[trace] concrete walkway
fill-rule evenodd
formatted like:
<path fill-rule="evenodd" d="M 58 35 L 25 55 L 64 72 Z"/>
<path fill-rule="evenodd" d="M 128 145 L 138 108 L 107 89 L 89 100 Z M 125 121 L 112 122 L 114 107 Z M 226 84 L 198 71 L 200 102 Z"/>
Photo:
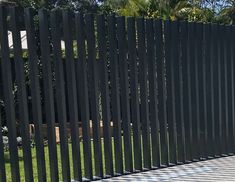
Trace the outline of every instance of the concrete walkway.
<path fill-rule="evenodd" d="M 198 162 L 182 165 L 166 168 L 160 169 L 139 173 L 128 175 L 124 175 L 124 176 L 101 180 L 104 182 L 122 182 L 126 181 L 131 182 L 139 182 L 143 181 L 147 182 L 166 181 L 172 181 L 177 182 L 190 181 L 199 182 L 197 181 L 206 182 L 220 182 L 222 181 L 235 182 L 235 156 L 225 157 L 221 158 Z"/>

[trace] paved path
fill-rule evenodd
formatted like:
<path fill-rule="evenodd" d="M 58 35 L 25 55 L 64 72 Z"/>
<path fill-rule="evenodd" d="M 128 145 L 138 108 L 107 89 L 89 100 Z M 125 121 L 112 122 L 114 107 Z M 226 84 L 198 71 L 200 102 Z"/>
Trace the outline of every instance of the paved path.
<path fill-rule="evenodd" d="M 220 182 L 222 181 L 235 182 L 235 156 L 225 157 L 221 158 L 198 162 L 182 165 L 175 166 L 173 167 L 160 169 L 139 173 L 117 177 L 109 179 L 101 180 L 104 182 L 122 182 L 126 181 L 131 182 L 140 182 L 144 181 L 145 182 L 168 181 L 181 182 L 186 181 L 190 181 L 199 182 L 197 181 L 206 182 L 216 182 L 216 181 Z"/>

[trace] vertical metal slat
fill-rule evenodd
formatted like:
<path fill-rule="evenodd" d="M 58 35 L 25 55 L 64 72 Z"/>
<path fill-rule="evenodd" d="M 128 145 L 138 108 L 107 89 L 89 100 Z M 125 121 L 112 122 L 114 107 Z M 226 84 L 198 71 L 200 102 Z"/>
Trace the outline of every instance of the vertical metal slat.
<path fill-rule="evenodd" d="M 80 145 L 78 129 L 78 114 L 77 93 L 77 88 L 75 74 L 75 65 L 73 52 L 72 31 L 72 13 L 68 10 L 64 10 L 62 14 L 63 16 L 63 33 L 65 42 L 66 70 L 66 79 L 67 85 L 69 112 L 69 119 L 71 129 L 72 147 L 73 164 L 74 176 L 75 180 L 81 180 L 82 178 L 81 168 L 80 149 Z"/>
<path fill-rule="evenodd" d="M 130 113 L 129 92 L 129 86 L 128 71 L 127 54 L 127 50 L 126 43 L 127 45 L 126 37 L 125 18 L 123 17 L 117 17 L 117 32 L 119 60 L 119 65 L 120 83 L 121 101 L 122 125 L 123 129 L 124 149 L 125 169 L 126 172 L 132 172 L 133 170 L 132 147 L 131 136 Z"/>
<path fill-rule="evenodd" d="M 136 37 L 135 32 L 136 34 L 135 22 L 135 18 L 131 17 L 127 19 L 127 23 L 128 41 L 128 49 L 130 65 L 130 79 L 131 99 L 131 117 L 133 133 L 134 154 L 134 169 L 139 172 L 142 168 L 142 162 L 141 143 L 140 122 L 140 111 L 139 100 L 138 79 L 138 73 L 137 56 L 136 41 Z"/>
<path fill-rule="evenodd" d="M 62 58 L 61 45 L 60 29 L 58 29 L 59 25 L 59 21 L 61 17 L 61 13 L 58 11 L 53 11 L 52 10 L 50 19 L 51 23 L 51 30 L 52 38 L 53 50 L 55 66 L 56 89 L 56 101 L 58 114 L 58 118 L 60 134 L 60 147 L 61 159 L 62 171 L 63 181 L 67 182 L 71 180 L 70 169 L 69 157 L 68 142 L 67 123 L 66 108 L 65 92 L 64 81 L 65 83 L 64 76 L 64 71 Z"/>
<path fill-rule="evenodd" d="M 178 80 L 179 87 L 178 85 L 179 92 L 178 90 L 177 104 L 176 108 L 178 108 L 177 114 L 178 121 L 180 126 L 178 128 L 178 156 L 179 162 L 181 162 L 185 163 L 186 161 L 186 145 L 185 140 L 186 142 L 185 133 L 185 123 L 184 106 L 184 99 L 185 101 L 184 92 L 183 72 L 184 67 L 183 69 L 184 64 L 183 63 L 183 59 L 185 59 L 185 54 L 183 49 L 185 48 L 183 45 L 183 36 L 187 36 L 187 34 L 185 32 L 185 22 L 179 22 L 179 28 L 178 32 L 179 36 L 179 39 L 177 40 L 179 48 L 179 55 L 178 53 L 179 58 L 178 65 L 179 69 L 177 74 L 179 75 Z"/>
<path fill-rule="evenodd" d="M 17 93 L 18 93 L 19 102 L 20 108 L 19 106 L 20 120 L 20 125 L 22 140 L 23 151 L 24 165 L 25 181 L 28 182 L 33 182 L 33 171 L 32 164 L 31 147 L 30 143 L 29 126 L 29 121 L 27 99 L 26 87 L 24 71 L 24 63 L 22 57 L 21 37 L 19 27 L 18 10 L 20 10 L 13 6 L 10 10 L 10 24 L 12 31 L 13 42 L 14 52 L 15 65 L 16 77 L 16 82 L 18 89 Z"/>
<path fill-rule="evenodd" d="M 150 133 L 149 128 L 150 124 L 149 117 L 149 109 L 148 98 L 147 77 L 147 72 L 148 68 L 146 56 L 146 42 L 145 37 L 146 33 L 145 28 L 145 20 L 142 18 L 138 18 L 137 21 L 137 27 L 138 47 L 138 54 L 140 70 L 139 76 L 140 80 L 139 79 L 140 85 L 140 96 L 141 106 L 140 104 L 141 120 L 142 139 L 143 157 L 143 167 L 149 169 L 151 168 L 151 163 L 150 142 Z"/>
<path fill-rule="evenodd" d="M 165 48 L 166 68 L 166 74 L 167 94 L 167 119 L 168 123 L 169 143 L 169 151 L 170 161 L 173 165 L 177 163 L 177 143 L 176 122 L 176 118 L 175 103 L 175 99 L 174 70 L 174 64 L 176 61 L 174 60 L 176 56 L 175 54 L 176 52 L 176 48 L 172 45 L 175 45 L 170 43 L 175 43 L 175 33 L 177 26 L 176 22 L 171 22 L 168 20 L 166 20 L 164 25 L 165 31 Z"/>
<path fill-rule="evenodd" d="M 157 85 L 156 58 L 155 53 L 154 26 L 153 21 L 152 19 L 148 19 L 147 21 L 146 19 L 146 26 L 147 54 L 147 58 L 149 74 L 149 100 L 150 116 L 151 136 L 151 141 L 152 145 L 151 149 L 152 155 L 152 166 L 156 167 L 160 167 L 160 156 L 159 135 L 159 125 L 158 110 L 157 89 Z"/>
<path fill-rule="evenodd" d="M 103 172 L 102 153 L 101 149 L 100 128 L 100 119 L 98 107 L 98 78 L 98 70 L 97 66 L 98 64 L 96 60 L 96 51 L 95 53 L 96 48 L 94 24 L 94 19 L 93 15 L 89 14 L 88 13 L 85 17 L 86 29 L 87 40 L 88 58 L 88 67 L 89 79 L 90 87 L 89 85 L 90 91 L 89 90 L 90 95 L 91 113 L 92 124 L 93 134 L 94 149 L 95 153 L 94 155 L 95 165 L 95 174 L 98 178 L 103 176 Z"/>
<path fill-rule="evenodd" d="M 108 17 L 108 37 L 110 48 L 109 55 L 110 59 L 111 75 L 111 109 L 113 125 L 114 129 L 113 128 L 114 134 L 114 140 L 115 160 L 115 169 L 116 175 L 119 175 L 123 173 L 123 161 L 122 148 L 121 127 L 121 118 L 120 103 L 119 82 L 118 84 L 119 77 L 118 70 L 117 49 L 116 28 L 116 21 L 115 17 L 112 15 Z"/>
<path fill-rule="evenodd" d="M 106 37 L 105 37 L 107 30 L 105 24 L 105 20 L 103 15 L 98 15 L 97 18 L 97 30 L 98 42 L 100 69 L 101 79 L 100 83 L 101 91 L 102 109 L 102 113 L 103 119 L 102 117 L 103 125 L 104 142 L 105 162 L 106 176 L 112 176 L 113 174 L 113 162 L 112 157 L 113 159 L 112 150 L 111 125 L 110 100 L 109 80 L 108 69 L 107 48 Z"/>
<path fill-rule="evenodd" d="M 29 8 L 28 8 L 26 9 L 25 10 L 25 19 L 27 38 L 27 42 L 29 54 L 30 80 L 31 88 L 32 104 L 33 116 L 33 120 L 35 127 L 35 136 L 37 156 L 38 181 L 43 182 L 41 181 L 46 181 L 46 175 L 45 160 L 44 145 L 42 133 L 42 117 L 41 98 L 40 94 L 39 75 L 38 64 L 37 49 L 35 37 L 35 30 L 33 18 L 34 14 L 33 15 L 33 10 Z"/>
<path fill-rule="evenodd" d="M 167 91 L 166 88 L 166 84 L 165 80 L 166 76 L 165 64 L 164 55 L 164 49 L 163 51 L 164 46 L 163 35 L 164 33 L 163 28 L 163 24 L 162 20 L 157 20 L 154 22 L 156 41 L 156 49 L 157 69 L 157 73 L 158 93 L 158 110 L 159 114 L 158 115 L 159 119 L 160 137 L 160 147 L 161 151 L 160 152 L 160 156 L 161 166 L 165 166 L 169 165 L 169 158 L 168 153 L 169 155 L 169 149 L 167 132 L 167 121 L 166 96 Z"/>
<path fill-rule="evenodd" d="M 87 68 L 86 54 L 85 45 L 85 33 L 84 18 L 82 14 L 76 14 L 75 17 L 76 28 L 78 56 L 79 66 L 77 70 L 80 74 L 78 79 L 80 84 L 79 88 L 79 97 L 81 108 L 82 132 L 83 130 L 83 145 L 85 174 L 86 178 L 91 179 L 92 177 L 92 166 L 91 145 L 90 126 L 89 105 L 88 91 Z"/>
<path fill-rule="evenodd" d="M 49 35 L 48 28 L 48 15 L 46 11 L 44 10 L 40 10 L 39 13 L 39 23 L 41 47 L 41 56 L 43 75 L 44 93 L 45 97 L 45 101 L 46 119 L 48 131 L 47 132 L 49 152 L 50 170 L 50 175 L 51 181 L 57 181 L 59 180 L 58 171 L 57 150 L 56 146 L 55 127 L 55 115 L 54 102 L 54 98 L 52 84 L 52 74 L 51 67 L 50 48 L 50 44 L 48 40 Z"/>

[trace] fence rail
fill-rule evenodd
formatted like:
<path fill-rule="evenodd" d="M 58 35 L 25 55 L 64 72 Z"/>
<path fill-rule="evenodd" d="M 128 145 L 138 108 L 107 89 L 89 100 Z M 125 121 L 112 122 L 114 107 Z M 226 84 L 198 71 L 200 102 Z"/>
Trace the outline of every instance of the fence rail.
<path fill-rule="evenodd" d="M 9 151 L 5 151 L 2 139 L 2 130 L 0 130 L 0 182 L 9 181 L 48 181 L 92 180 L 141 171 L 224 156 L 231 155 L 235 152 L 235 92 L 234 88 L 235 76 L 235 52 L 235 26 L 189 22 L 149 19 L 128 17 L 122 17 L 74 13 L 68 10 L 54 10 L 50 12 L 43 10 L 35 12 L 31 9 L 20 9 L 16 7 L 8 7 L 0 6 L 1 88 L 1 111 L 0 125 L 8 125 Z M 28 50 L 22 50 L 20 31 L 26 31 L 27 44 Z M 59 126 L 60 144 L 56 143 L 56 122 Z M 30 136 L 29 129 L 30 122 L 35 128 L 35 137 Z M 43 124 L 47 125 L 47 146 L 43 135 Z M 22 146 L 18 147 L 16 136 L 22 136 Z M 13 47 L 8 47 L 9 38 L 8 31 L 13 39 Z M 31 147 L 31 141 L 35 141 L 36 149 Z M 62 40 L 65 44 L 65 50 L 61 45 Z M 27 58 L 22 57 L 26 51 Z"/>

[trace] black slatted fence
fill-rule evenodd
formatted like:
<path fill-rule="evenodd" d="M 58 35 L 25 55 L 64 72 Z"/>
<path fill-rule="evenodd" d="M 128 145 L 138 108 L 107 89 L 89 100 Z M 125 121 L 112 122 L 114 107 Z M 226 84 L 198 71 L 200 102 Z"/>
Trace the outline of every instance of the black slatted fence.
<path fill-rule="evenodd" d="M 0 6 L 0 23 L 1 105 L 0 126 L 7 124 L 9 145 L 1 138 L 4 133 L 0 129 L 0 182 L 9 181 L 47 181 L 93 180 L 147 170 L 230 155 L 235 152 L 235 62 L 235 45 L 234 26 L 178 21 L 147 19 L 142 18 L 122 17 L 74 13 L 68 10 L 54 10 L 50 12 L 43 10 L 35 12 L 31 9 L 24 9 Z M 24 43 L 21 36 L 25 33 L 28 48 L 21 48 Z M 19 136 L 23 139 L 21 145 L 16 141 Z M 29 126 L 34 126 L 35 132 L 29 131 Z"/>

